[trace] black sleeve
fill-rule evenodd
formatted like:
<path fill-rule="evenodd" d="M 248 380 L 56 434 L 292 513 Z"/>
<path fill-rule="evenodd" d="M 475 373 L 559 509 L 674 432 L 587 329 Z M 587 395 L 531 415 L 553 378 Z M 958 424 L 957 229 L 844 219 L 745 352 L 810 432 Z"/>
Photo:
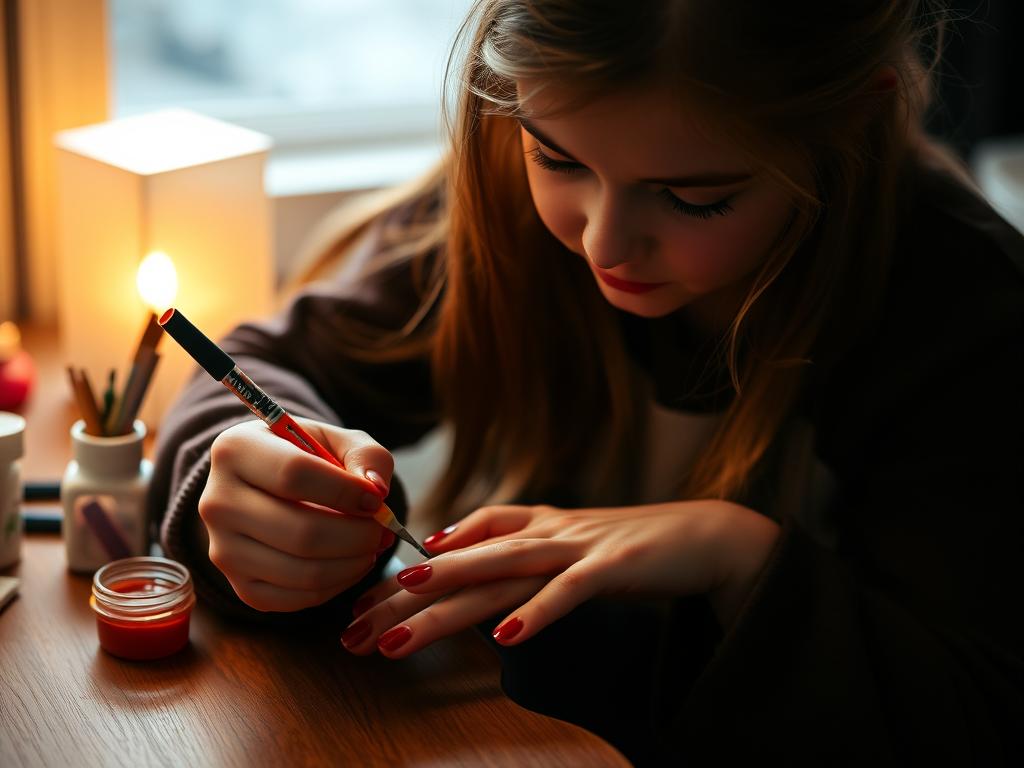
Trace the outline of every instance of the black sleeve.
<path fill-rule="evenodd" d="M 838 547 L 827 549 L 790 519 L 771 560 L 739 618 L 675 716 L 671 743 L 697 763 L 743 756 L 775 756 L 796 764 L 886 765 L 890 764 L 1019 765 L 1024 757 L 1024 645 L 1021 604 L 1024 580 L 1024 326 L 1020 289 L 972 297 L 969 288 L 939 297 L 949 321 L 907 321 L 908 332 L 882 342 L 866 377 L 853 378 L 834 399 L 821 450 L 839 472 L 842 490 L 833 511 L 838 524 Z"/>

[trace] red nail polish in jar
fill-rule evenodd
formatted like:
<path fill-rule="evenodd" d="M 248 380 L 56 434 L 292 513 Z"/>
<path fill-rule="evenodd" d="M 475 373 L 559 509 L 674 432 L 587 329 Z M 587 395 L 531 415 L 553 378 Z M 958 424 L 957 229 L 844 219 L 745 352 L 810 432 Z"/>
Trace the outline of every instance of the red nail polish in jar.
<path fill-rule="evenodd" d="M 149 660 L 165 657 L 182 649 L 188 642 L 191 610 L 195 600 L 190 572 L 182 564 L 162 557 L 134 557 L 112 561 L 95 572 L 90 604 L 96 614 L 98 636 L 101 647 L 112 655 L 131 660 Z"/>

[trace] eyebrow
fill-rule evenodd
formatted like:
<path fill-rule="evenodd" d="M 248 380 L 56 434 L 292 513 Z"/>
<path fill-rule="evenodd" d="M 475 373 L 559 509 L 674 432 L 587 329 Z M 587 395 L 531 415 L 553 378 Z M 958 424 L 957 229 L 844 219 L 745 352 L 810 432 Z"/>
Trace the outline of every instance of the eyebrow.
<path fill-rule="evenodd" d="M 670 187 L 711 187 L 726 186 L 749 180 L 753 174 L 743 172 L 731 173 L 719 173 L 710 172 L 676 177 L 654 178 L 640 179 L 642 183 L 658 184 Z M 549 138 L 527 119 L 519 116 L 517 119 L 521 126 L 537 140 L 574 162 L 579 162 L 571 154 Z"/>

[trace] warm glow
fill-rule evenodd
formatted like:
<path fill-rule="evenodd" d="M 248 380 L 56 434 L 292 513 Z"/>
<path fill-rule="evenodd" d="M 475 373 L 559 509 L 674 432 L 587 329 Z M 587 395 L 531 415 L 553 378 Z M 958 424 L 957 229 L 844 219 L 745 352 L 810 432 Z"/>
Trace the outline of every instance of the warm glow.
<path fill-rule="evenodd" d="M 144 302 L 158 315 L 162 314 L 165 310 L 173 304 L 176 297 L 178 285 L 176 270 L 170 258 L 164 253 L 160 251 L 153 251 L 146 256 L 139 266 L 136 279 L 137 288 Z"/>
<path fill-rule="evenodd" d="M 18 328 L 12 321 L 6 321 L 0 324 L 0 362 L 4 362 L 12 357 L 19 351 L 21 336 Z"/>

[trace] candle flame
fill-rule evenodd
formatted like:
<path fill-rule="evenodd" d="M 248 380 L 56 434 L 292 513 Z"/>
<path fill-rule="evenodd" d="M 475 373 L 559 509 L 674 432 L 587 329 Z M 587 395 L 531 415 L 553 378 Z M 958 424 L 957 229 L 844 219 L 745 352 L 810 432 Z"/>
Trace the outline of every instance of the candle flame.
<path fill-rule="evenodd" d="M 174 303 L 177 293 L 178 283 L 176 271 L 170 258 L 163 251 L 153 251 L 146 256 L 140 264 L 137 273 L 136 282 L 139 293 L 143 300 L 152 310 L 155 314 L 159 315 Z"/>

